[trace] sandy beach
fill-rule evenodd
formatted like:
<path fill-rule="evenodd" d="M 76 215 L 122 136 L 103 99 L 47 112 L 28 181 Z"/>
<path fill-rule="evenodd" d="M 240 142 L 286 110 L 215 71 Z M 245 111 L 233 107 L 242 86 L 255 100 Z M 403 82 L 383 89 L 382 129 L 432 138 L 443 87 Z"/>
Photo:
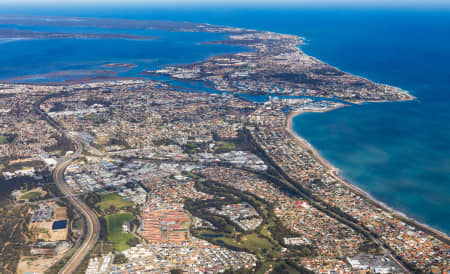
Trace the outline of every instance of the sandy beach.
<path fill-rule="evenodd" d="M 419 222 L 409 217 L 405 214 L 390 207 L 384 203 L 377 200 L 368 193 L 354 185 L 350 183 L 339 175 L 340 170 L 329 163 L 310 143 L 300 136 L 295 133 L 292 127 L 292 121 L 294 117 L 303 113 L 312 111 L 295 111 L 288 114 L 286 120 L 286 130 L 297 143 L 306 150 L 310 150 L 313 156 L 328 170 L 328 174 L 334 178 L 337 181 L 362 197 L 370 201 L 371 203 L 384 210 L 391 213 L 405 222 L 438 238 L 448 244 L 450 244 L 450 239 L 447 234 L 425 224 Z M 325 112 L 337 109 L 333 108 L 322 111 L 314 111 L 317 112 Z"/>

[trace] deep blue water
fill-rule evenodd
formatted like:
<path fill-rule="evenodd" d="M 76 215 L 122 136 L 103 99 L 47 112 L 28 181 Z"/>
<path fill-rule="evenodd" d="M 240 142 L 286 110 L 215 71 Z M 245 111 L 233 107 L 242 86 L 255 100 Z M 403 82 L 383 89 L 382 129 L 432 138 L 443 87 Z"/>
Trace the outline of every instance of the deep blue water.
<path fill-rule="evenodd" d="M 96 33 L 100 32 L 113 33 L 125 33 L 161 37 L 154 40 L 100 39 L 50 39 L 46 40 L 0 41 L 0 80 L 10 79 L 27 75 L 38 75 L 60 71 L 67 72 L 73 75 L 75 70 L 77 78 L 90 77 L 90 70 L 103 70 L 102 65 L 114 62 L 124 62 L 134 64 L 138 66 L 130 71 L 122 73 L 118 70 L 120 76 L 134 76 L 146 69 L 160 68 L 168 64 L 192 63 L 206 58 L 213 55 L 247 50 L 241 47 L 234 47 L 226 45 L 216 45 L 200 44 L 204 42 L 214 40 L 223 39 L 222 35 L 207 33 L 188 33 L 142 30 L 120 30 L 76 28 L 20 27 L 20 29 L 39 31 L 75 32 Z M 31 81 L 56 81 L 71 78 L 66 75 L 59 75 L 42 78 L 32 78 Z M 0 27 L 11 28 L 11 26 L 0 25 Z"/>
<path fill-rule="evenodd" d="M 204 7 L 130 7 L 27 8 L 10 7 L 1 11 L 5 13 L 45 15 L 54 15 L 192 21 L 259 29 L 300 35 L 308 38 L 308 44 L 301 47 L 305 52 L 344 70 L 377 81 L 397 86 L 410 91 L 419 100 L 414 102 L 369 104 L 345 108 L 322 114 L 304 114 L 294 119 L 294 130 L 309 141 L 333 164 L 339 168 L 348 179 L 385 203 L 450 234 L 450 13 L 450 9 L 402 7 L 346 7 L 336 8 L 314 7 L 262 7 L 258 8 Z M 209 34 L 149 33 L 149 35 L 160 35 L 164 39 L 151 41 L 107 40 L 89 40 L 25 41 L 0 44 L 0 79 L 59 70 L 91 68 L 109 62 L 129 62 L 139 64 L 138 69 L 156 67 L 172 63 L 186 63 L 200 60 L 214 54 L 238 51 L 235 47 L 212 45 L 199 45 L 198 42 L 220 37 Z M 129 33 L 142 34 L 139 30 Z"/>

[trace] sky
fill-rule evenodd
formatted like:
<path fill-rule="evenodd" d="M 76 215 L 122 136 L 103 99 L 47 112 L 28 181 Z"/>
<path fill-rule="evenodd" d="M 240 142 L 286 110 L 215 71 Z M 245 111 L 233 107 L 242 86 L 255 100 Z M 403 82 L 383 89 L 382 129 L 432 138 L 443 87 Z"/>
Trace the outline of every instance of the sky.
<path fill-rule="evenodd" d="M 425 5 L 424 2 L 428 5 L 432 4 L 445 5 L 450 5 L 450 0 L 373 0 L 127 0 L 125 4 L 143 4 L 147 5 L 152 4 L 164 5 L 171 4 L 227 4 L 231 5 L 242 4 L 274 4 L 272 5 L 283 4 L 295 5 L 304 4 L 333 4 L 337 5 L 341 4 L 362 5 L 370 4 L 383 5 Z M 64 5 L 79 5 L 94 4 L 98 5 L 105 4 L 123 4 L 124 0 L 0 0 L 0 5 L 28 5 L 32 4 L 39 5 L 45 4 Z"/>
<path fill-rule="evenodd" d="M 106 13 L 110 10 L 124 9 L 124 10 L 175 10 L 197 10 L 201 8 L 208 8 L 219 9 L 223 8 L 238 9 L 264 9 L 309 8 L 322 8 L 335 10 L 340 9 L 376 9 L 387 10 L 404 9 L 420 11 L 450 11 L 450 0 L 124 0 L 15 0 L 0 0 L 0 14 L 14 14 L 55 15 L 43 12 L 49 10 L 58 11 L 58 15 L 63 11 L 73 11 L 77 15 L 76 11 L 84 10 L 96 14 Z"/>

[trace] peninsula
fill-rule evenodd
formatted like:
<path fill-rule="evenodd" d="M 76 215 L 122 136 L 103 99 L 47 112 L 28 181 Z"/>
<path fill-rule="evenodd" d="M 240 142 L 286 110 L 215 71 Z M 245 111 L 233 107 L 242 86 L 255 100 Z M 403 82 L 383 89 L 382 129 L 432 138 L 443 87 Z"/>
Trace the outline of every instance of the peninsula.
<path fill-rule="evenodd" d="M 152 36 L 141 36 L 126 34 L 104 33 L 71 33 L 49 32 L 42 32 L 30 31 L 14 29 L 8 29 L 0 28 L 0 39 L 130 39 L 139 40 L 154 39 L 158 39 L 158 37 Z"/>
<path fill-rule="evenodd" d="M 18 227 L 11 235 L 1 234 L 2 254 L 14 254 L 0 262 L 1 272 L 57 271 L 68 269 L 88 273 L 160 272 L 183 271 L 191 273 L 302 273 L 351 272 L 376 269 L 391 273 L 442 273 L 449 270 L 450 241 L 447 235 L 409 219 L 384 206 L 348 182 L 310 145 L 291 131 L 291 117 L 303 112 L 328 111 L 358 103 L 414 100 L 413 96 L 398 88 L 374 82 L 339 70 L 303 53 L 298 47 L 303 38 L 292 35 L 195 23 L 53 17 L 22 18 L 0 17 L 0 21 L 24 25 L 99 26 L 103 28 L 156 29 L 183 32 L 209 32 L 226 34 L 225 40 L 207 42 L 244 46 L 247 51 L 212 57 L 194 64 L 170 65 L 158 70 L 144 70 L 145 75 L 166 75 L 176 80 L 203 81 L 218 93 L 200 93 L 150 78 L 96 80 L 56 85 L 0 83 L 0 138 L 0 171 L 2 184 L 17 186 L 8 193 L 10 208 L 3 207 L 0 213 L 3 217 L 13 216 L 8 223 L 0 223 L 1 231 L 6 231 L 6 225 Z M 242 99 L 241 94 L 275 95 L 265 102 L 259 103 Z M 109 62 L 104 68 L 136 69 L 135 65 Z M 61 207 L 66 208 L 68 214 L 60 214 Z"/>

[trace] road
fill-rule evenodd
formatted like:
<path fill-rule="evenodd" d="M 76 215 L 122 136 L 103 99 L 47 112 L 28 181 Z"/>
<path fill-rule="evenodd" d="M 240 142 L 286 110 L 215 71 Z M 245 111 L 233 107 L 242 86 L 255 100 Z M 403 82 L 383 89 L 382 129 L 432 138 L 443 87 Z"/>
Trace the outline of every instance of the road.
<path fill-rule="evenodd" d="M 96 243 L 99 237 L 100 229 L 100 224 L 96 214 L 74 194 L 70 186 L 67 185 L 64 179 L 64 171 L 71 163 L 81 155 L 84 146 L 78 141 L 74 140 L 76 147 L 76 152 L 69 157 L 59 162 L 54 170 L 53 175 L 54 180 L 60 190 L 77 210 L 81 213 L 86 220 L 87 230 L 85 234 L 85 238 L 83 242 L 66 264 L 59 272 L 65 274 L 73 273 L 79 266 L 83 260 Z"/>
<path fill-rule="evenodd" d="M 68 156 L 59 162 L 53 171 L 53 178 L 57 186 L 67 199 L 82 215 L 86 221 L 86 225 L 87 229 L 84 234 L 85 238 L 82 244 L 75 252 L 69 260 L 59 272 L 62 274 L 67 274 L 74 273 L 80 265 L 83 260 L 94 246 L 98 240 L 100 232 L 100 224 L 97 215 L 81 200 L 73 192 L 70 186 L 66 184 L 64 177 L 64 173 L 67 167 L 75 160 L 80 157 L 83 151 L 83 145 L 80 140 L 71 136 L 53 119 L 40 109 L 40 104 L 47 99 L 56 96 L 54 95 L 49 95 L 36 102 L 33 106 L 36 112 L 42 116 L 46 120 L 56 129 L 62 134 L 72 140 L 76 148 L 75 152 L 72 155 Z"/>
<path fill-rule="evenodd" d="M 254 152 L 269 166 L 276 175 L 274 176 L 266 174 L 286 187 L 292 190 L 303 198 L 307 200 L 312 206 L 326 214 L 332 218 L 342 223 L 363 234 L 368 239 L 377 244 L 383 251 L 383 253 L 393 261 L 397 263 L 404 273 L 412 273 L 409 269 L 393 255 L 391 251 L 386 248 L 381 241 L 374 237 L 372 233 L 358 223 L 348 218 L 339 212 L 335 212 L 329 209 L 327 203 L 305 191 L 302 189 L 301 184 L 288 176 L 265 152 L 263 154 L 261 147 L 252 139 L 251 135 L 248 135 L 248 145 L 252 147 Z M 249 171 L 257 174 L 260 172 L 256 172 L 248 170 Z M 315 159 L 322 163 L 320 159 Z M 264 177 L 264 173 L 259 175 Z"/>

